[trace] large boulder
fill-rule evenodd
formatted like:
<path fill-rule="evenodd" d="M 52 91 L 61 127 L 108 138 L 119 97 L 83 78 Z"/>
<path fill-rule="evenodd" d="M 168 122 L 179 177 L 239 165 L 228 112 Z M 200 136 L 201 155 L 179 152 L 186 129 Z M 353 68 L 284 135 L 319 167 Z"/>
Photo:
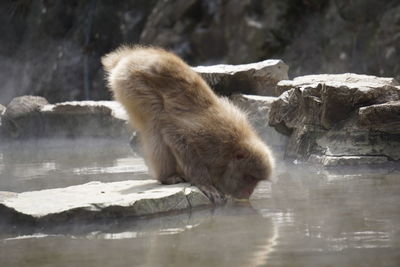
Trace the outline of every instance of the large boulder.
<path fill-rule="evenodd" d="M 198 189 L 188 184 L 160 185 L 156 180 L 129 180 L 125 181 L 105 183 L 93 182 L 69 187 L 19 193 L 5 192 L 0 192 L 0 223 L 27 224 L 36 225 L 54 223 L 66 223 L 76 221 L 84 221 L 96 219 L 113 219 L 125 217 L 132 217 L 149 216 L 161 213 L 182 211 L 211 204 L 210 200 Z"/>
<path fill-rule="evenodd" d="M 194 67 L 193 69 L 200 74 L 217 93 L 224 95 L 229 95 L 233 93 L 238 93 L 258 95 L 272 96 L 276 95 L 275 89 L 276 85 L 279 81 L 288 79 L 288 67 L 282 60 L 267 60 L 250 64 L 236 65 L 224 65 L 202 66 Z"/>
<path fill-rule="evenodd" d="M 383 156 L 393 160 L 400 160 L 400 137 L 398 131 L 400 116 L 398 112 L 398 100 L 400 100 L 400 87 L 395 79 L 352 74 L 344 74 L 342 75 L 314 75 L 301 77 L 291 81 L 285 81 L 278 84 L 278 89 L 283 91 L 282 95 L 271 105 L 269 124 L 282 133 L 290 136 L 286 152 L 287 157 L 299 159 L 308 159 L 310 155 L 325 156 Z M 352 165 L 356 160 L 352 159 L 347 162 Z M 368 161 L 360 160 L 360 163 Z"/>

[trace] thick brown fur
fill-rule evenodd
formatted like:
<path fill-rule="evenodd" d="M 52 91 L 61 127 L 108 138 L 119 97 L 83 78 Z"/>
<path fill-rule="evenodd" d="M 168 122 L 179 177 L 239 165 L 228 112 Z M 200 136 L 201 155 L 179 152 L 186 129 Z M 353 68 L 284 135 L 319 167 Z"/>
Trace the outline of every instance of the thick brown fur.
<path fill-rule="evenodd" d="M 259 181 L 269 179 L 273 166 L 273 160 L 268 148 L 260 139 L 250 125 L 244 113 L 224 98 L 217 97 L 202 78 L 177 56 L 159 48 L 124 46 L 102 57 L 102 62 L 107 73 L 107 79 L 114 98 L 122 104 L 128 112 L 131 124 L 140 132 L 141 143 L 146 162 L 152 175 L 162 183 L 167 184 L 182 182 L 189 182 L 197 186 L 215 202 L 222 202 L 226 193 L 236 198 L 248 198 Z"/>

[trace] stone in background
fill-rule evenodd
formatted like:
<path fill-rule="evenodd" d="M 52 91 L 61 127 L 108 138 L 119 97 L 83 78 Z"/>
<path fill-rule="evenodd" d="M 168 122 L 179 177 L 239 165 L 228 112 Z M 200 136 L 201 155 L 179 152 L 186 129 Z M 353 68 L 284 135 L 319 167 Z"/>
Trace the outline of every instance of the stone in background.
<path fill-rule="evenodd" d="M 69 223 L 83 221 L 92 221 L 102 219 L 111 219 L 157 215 L 161 213 L 176 212 L 211 205 L 210 200 L 197 188 L 184 183 L 173 185 L 161 185 L 155 180 L 127 180 L 125 181 L 104 183 L 95 181 L 89 183 L 62 188 L 58 188 L 18 193 L 0 191 L 0 212 L 3 224 L 29 224 L 33 226 L 41 226 L 58 223 Z"/>
<path fill-rule="evenodd" d="M 400 78 L 400 55 L 399 40 L 400 3 L 396 0 L 330 0 L 326 1 L 282 0 L 259 1 L 245 0 L 222 1 L 218 0 L 168 0 L 84 1 L 68 0 L 52 1 L 6 0 L 0 2 L 0 74 L 0 104 L 7 105 L 15 96 L 28 95 L 41 95 L 51 103 L 88 99 L 98 100 L 111 99 L 105 84 L 99 58 L 122 43 L 135 43 L 159 45 L 172 50 L 193 65 L 228 64 L 240 64 L 260 61 L 271 58 L 282 58 L 290 67 L 289 78 L 312 73 L 336 73 L 353 72 Z"/>
<path fill-rule="evenodd" d="M 396 80 L 389 78 L 381 78 L 370 76 L 351 74 L 343 74 L 341 75 L 315 75 L 299 77 L 291 81 L 282 81 L 278 83 L 277 90 L 284 92 L 279 98 L 272 103 L 270 113 L 269 124 L 274 127 L 280 132 L 289 136 L 289 140 L 285 152 L 287 157 L 304 160 L 319 161 L 326 165 L 338 165 L 355 164 L 355 157 L 359 157 L 358 163 L 382 163 L 388 160 L 400 161 L 400 138 L 399 129 L 400 115 L 399 111 L 400 89 Z M 346 162 L 343 157 L 349 157 Z"/>
<path fill-rule="evenodd" d="M 201 75 L 215 92 L 221 95 L 230 95 L 233 93 L 240 93 L 253 95 L 278 96 L 275 89 L 276 85 L 279 81 L 288 79 L 288 71 L 289 67 L 281 60 L 266 60 L 261 62 L 239 65 L 224 65 L 202 66 L 192 68 Z"/>
<path fill-rule="evenodd" d="M 49 104 L 45 98 L 32 96 L 24 96 L 13 99 L 8 105 L 2 118 L 2 124 L 0 129 L 3 137 L 16 139 L 29 138 L 58 137 L 64 137 L 75 138 L 79 137 L 128 138 L 130 133 L 129 128 L 126 124 L 127 119 L 127 115 L 121 105 L 114 101 L 85 101 L 65 102 L 54 104 Z"/>

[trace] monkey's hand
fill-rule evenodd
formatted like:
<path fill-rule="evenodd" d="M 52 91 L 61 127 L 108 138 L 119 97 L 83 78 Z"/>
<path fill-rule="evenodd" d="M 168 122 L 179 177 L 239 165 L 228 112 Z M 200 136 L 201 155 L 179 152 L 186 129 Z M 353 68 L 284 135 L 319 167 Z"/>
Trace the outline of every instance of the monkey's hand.
<path fill-rule="evenodd" d="M 174 184 L 187 182 L 185 180 L 185 179 L 180 176 L 176 174 L 163 178 L 160 178 L 160 182 L 163 184 L 168 185 Z"/>
<path fill-rule="evenodd" d="M 195 185 L 215 204 L 216 205 L 218 205 L 226 203 L 226 199 L 224 194 L 220 192 L 214 187 L 210 185 Z"/>
<path fill-rule="evenodd" d="M 196 186 L 215 204 L 222 204 L 226 202 L 224 194 L 218 191 L 212 184 L 211 178 L 206 166 L 205 166 L 195 150 L 191 145 L 187 143 L 185 136 L 177 134 L 175 128 L 165 128 L 163 134 L 164 132 L 164 139 L 175 157 L 180 164 L 180 168 L 183 172 L 186 180 Z"/>

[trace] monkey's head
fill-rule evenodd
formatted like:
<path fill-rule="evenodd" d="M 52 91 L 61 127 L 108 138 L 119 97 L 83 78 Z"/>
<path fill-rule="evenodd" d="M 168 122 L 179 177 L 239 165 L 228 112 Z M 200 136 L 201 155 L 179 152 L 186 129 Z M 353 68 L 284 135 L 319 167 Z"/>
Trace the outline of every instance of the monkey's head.
<path fill-rule="evenodd" d="M 232 156 L 228 163 L 224 173 L 216 185 L 218 189 L 234 198 L 241 199 L 248 199 L 253 192 L 258 183 L 263 180 L 269 180 L 271 176 L 274 164 L 273 159 L 268 147 L 260 140 L 255 139 L 241 145 L 239 149 Z"/>

